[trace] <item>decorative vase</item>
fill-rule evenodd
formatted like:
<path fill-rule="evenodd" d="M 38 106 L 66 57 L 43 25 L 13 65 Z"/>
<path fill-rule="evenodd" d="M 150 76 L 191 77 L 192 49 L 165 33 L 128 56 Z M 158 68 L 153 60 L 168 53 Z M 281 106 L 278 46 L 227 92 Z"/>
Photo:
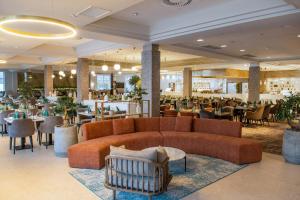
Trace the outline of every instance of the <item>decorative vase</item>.
<path fill-rule="evenodd" d="M 286 129 L 284 134 L 283 141 L 283 146 L 282 148 L 283 156 L 287 162 L 295 164 L 300 164 L 300 133 L 299 131 L 295 131 L 291 129 Z"/>

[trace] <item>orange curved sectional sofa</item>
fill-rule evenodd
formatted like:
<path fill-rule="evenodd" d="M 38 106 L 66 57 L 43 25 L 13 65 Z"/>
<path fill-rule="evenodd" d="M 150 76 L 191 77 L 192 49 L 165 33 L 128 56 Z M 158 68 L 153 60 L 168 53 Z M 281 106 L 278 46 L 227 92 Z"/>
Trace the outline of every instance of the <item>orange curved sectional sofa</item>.
<path fill-rule="evenodd" d="M 190 117 L 166 117 L 158 118 L 134 118 L 101 121 L 84 124 L 82 128 L 84 139 L 85 141 L 72 146 L 68 150 L 68 158 L 70 167 L 79 168 L 99 169 L 105 166 L 105 156 L 109 154 L 110 145 L 118 146 L 125 145 L 127 149 L 140 150 L 148 147 L 157 146 L 162 146 L 175 147 L 181 149 L 187 153 L 192 154 L 198 154 L 217 158 L 229 161 L 238 164 L 244 164 L 258 162 L 262 159 L 262 148 L 260 143 L 254 140 L 241 138 L 242 127 L 240 123 L 224 120 L 202 119 L 194 119 Z"/>

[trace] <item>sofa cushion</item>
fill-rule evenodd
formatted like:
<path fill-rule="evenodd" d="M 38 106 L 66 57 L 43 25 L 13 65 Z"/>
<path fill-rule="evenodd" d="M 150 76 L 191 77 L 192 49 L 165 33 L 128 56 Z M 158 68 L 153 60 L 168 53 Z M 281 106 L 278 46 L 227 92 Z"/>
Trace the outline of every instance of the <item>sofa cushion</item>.
<path fill-rule="evenodd" d="M 113 128 L 112 121 L 110 120 L 105 120 L 103 121 L 99 121 L 83 124 L 81 128 L 82 128 L 82 131 L 84 140 L 89 140 L 97 138 L 102 137 L 108 136 L 113 134 Z"/>
<path fill-rule="evenodd" d="M 186 152 L 186 153 L 203 155 L 217 158 L 229 161 L 238 164 L 243 164 L 257 162 L 261 160 L 262 152 L 261 144 L 254 140 L 242 138 L 231 137 L 227 136 L 204 133 L 196 133 L 178 132 L 166 131 L 162 133 L 164 140 L 164 146 L 168 146 L 178 148 Z"/>
<path fill-rule="evenodd" d="M 239 122 L 234 122 L 226 120 L 206 119 L 194 119 L 194 124 L 193 122 L 194 127 L 193 128 L 195 132 L 201 132 L 214 134 L 221 135 L 229 136 L 234 137 L 241 137 L 242 127 L 241 123 Z"/>
<path fill-rule="evenodd" d="M 160 131 L 175 131 L 176 119 L 176 117 L 161 117 L 160 120 Z"/>
<path fill-rule="evenodd" d="M 138 132 L 136 133 L 125 134 L 119 135 L 112 135 L 87 141 L 82 142 L 78 144 L 72 145 L 68 150 L 68 159 L 70 167 L 78 168 L 101 169 L 105 164 L 105 156 L 109 155 L 110 149 L 110 145 L 117 146 L 125 145 L 126 149 L 137 150 L 141 150 L 150 147 L 156 146 L 163 145 L 163 139 L 162 135 L 158 132 Z"/>
<path fill-rule="evenodd" d="M 191 132 L 192 130 L 193 118 L 189 116 L 183 116 L 181 117 L 177 117 L 176 120 L 175 131 L 182 132 Z"/>
<path fill-rule="evenodd" d="M 139 132 L 152 131 L 159 131 L 160 129 L 159 125 L 160 123 L 160 118 L 158 117 L 154 117 L 152 118 L 136 118 L 134 119 L 135 125 L 135 131 Z"/>
<path fill-rule="evenodd" d="M 113 120 L 113 134 L 117 135 L 131 133 L 135 132 L 134 123 L 134 119 L 132 118 L 129 118 L 125 119 L 117 119 Z"/>

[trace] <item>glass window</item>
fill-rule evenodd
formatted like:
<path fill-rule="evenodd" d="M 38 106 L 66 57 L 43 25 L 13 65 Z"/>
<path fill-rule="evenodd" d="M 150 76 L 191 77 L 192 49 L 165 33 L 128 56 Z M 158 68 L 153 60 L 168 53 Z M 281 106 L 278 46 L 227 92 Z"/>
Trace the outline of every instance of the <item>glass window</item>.
<path fill-rule="evenodd" d="M 0 91 L 5 91 L 5 83 L 4 72 L 0 72 Z"/>
<path fill-rule="evenodd" d="M 97 74 L 96 79 L 96 90 L 111 90 L 111 75 L 109 74 Z"/>

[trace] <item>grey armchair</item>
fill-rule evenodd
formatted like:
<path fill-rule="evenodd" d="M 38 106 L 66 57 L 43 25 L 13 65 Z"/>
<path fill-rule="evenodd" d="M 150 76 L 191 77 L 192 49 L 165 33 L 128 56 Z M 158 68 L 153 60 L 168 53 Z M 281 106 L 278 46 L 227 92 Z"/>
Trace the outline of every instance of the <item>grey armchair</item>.
<path fill-rule="evenodd" d="M 169 157 L 160 163 L 151 161 L 147 159 L 136 158 L 124 156 L 108 155 L 105 159 L 105 187 L 109 189 L 113 190 L 113 199 L 116 200 L 116 191 L 124 191 L 134 193 L 142 194 L 148 196 L 148 199 L 151 200 L 153 195 L 157 195 L 166 191 L 168 185 L 173 177 L 169 173 L 168 163 Z"/>
<path fill-rule="evenodd" d="M 33 151 L 33 144 L 32 135 L 33 135 L 35 131 L 34 122 L 30 119 L 17 119 L 12 122 L 12 123 L 8 128 L 8 132 L 10 139 L 10 151 L 12 148 L 12 142 L 13 144 L 13 152 L 15 155 L 16 145 L 16 138 L 22 138 L 29 137 L 30 139 L 31 147 L 32 153 Z"/>
<path fill-rule="evenodd" d="M 42 134 L 45 133 L 46 137 L 46 148 L 48 148 L 48 136 L 52 138 L 52 134 L 54 133 L 54 129 L 56 125 L 57 126 L 63 125 L 63 118 L 60 116 L 50 116 L 46 118 L 45 117 L 45 121 L 41 123 L 39 127 L 38 128 L 38 137 L 39 143 L 41 146 L 42 138 Z"/>
<path fill-rule="evenodd" d="M 0 113 L 0 124 L 2 129 L 1 130 L 2 137 L 5 132 L 6 134 L 6 121 L 3 119 L 6 118 L 10 115 L 8 114 L 14 113 L 14 110 L 6 110 L 8 111 L 4 111 Z"/>

